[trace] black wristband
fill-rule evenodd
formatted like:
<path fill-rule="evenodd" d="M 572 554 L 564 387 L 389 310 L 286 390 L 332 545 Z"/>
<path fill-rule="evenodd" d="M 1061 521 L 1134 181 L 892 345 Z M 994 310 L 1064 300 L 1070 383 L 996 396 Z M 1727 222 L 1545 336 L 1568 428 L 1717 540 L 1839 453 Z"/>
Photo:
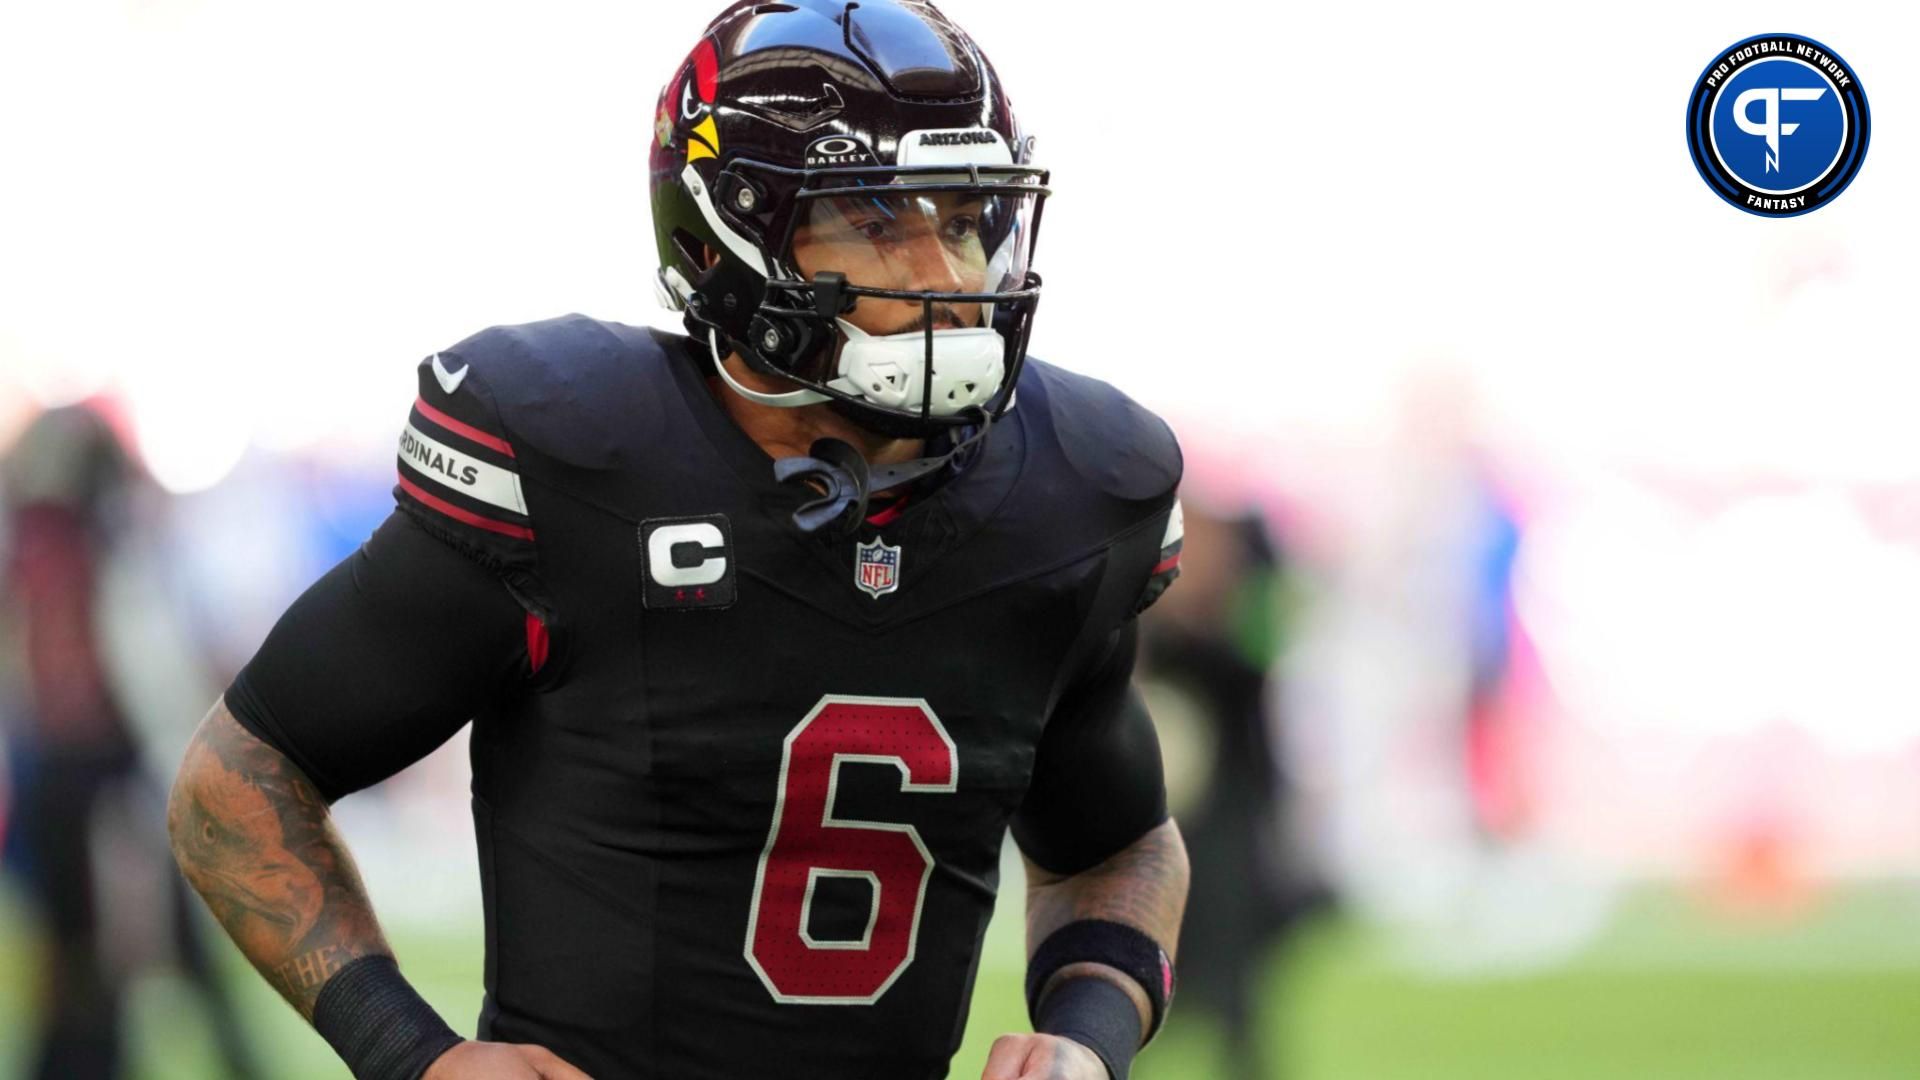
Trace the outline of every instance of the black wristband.
<path fill-rule="evenodd" d="M 357 1080 L 418 1080 L 431 1063 L 462 1040 L 402 977 L 392 956 L 366 956 L 350 963 L 327 981 L 316 1001 L 312 1025 L 343 1060 Z"/>
<path fill-rule="evenodd" d="M 1120 987 L 1107 979 L 1089 976 L 1064 980 L 1048 993 L 1041 1005 L 1034 1027 L 1037 1032 L 1069 1038 L 1090 1048 L 1103 1061 L 1111 1080 L 1127 1080 L 1131 1063 L 1141 1046 L 1139 1012 L 1133 998 Z"/>
<path fill-rule="evenodd" d="M 1100 963 L 1128 975 L 1143 988 L 1151 1005 L 1151 1023 L 1140 1043 L 1149 1042 L 1162 1026 L 1175 986 L 1171 963 L 1162 947 L 1146 933 L 1127 925 L 1106 920 L 1088 919 L 1071 922 L 1051 933 L 1034 952 L 1027 965 L 1026 990 L 1030 1018 L 1039 1023 L 1040 994 L 1053 974 L 1068 965 L 1084 962 Z"/>

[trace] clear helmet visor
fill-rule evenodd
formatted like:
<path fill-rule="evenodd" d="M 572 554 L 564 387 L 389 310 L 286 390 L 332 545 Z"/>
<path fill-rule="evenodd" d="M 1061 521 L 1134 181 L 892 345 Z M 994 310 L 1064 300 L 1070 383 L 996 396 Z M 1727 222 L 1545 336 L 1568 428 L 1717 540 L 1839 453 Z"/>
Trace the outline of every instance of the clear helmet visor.
<path fill-rule="evenodd" d="M 1026 289 L 1038 193 L 996 184 L 951 190 L 876 185 L 868 191 L 804 198 L 788 257 L 803 281 L 824 273 L 839 273 L 853 292 L 853 306 L 837 320 L 842 339 L 826 358 L 832 368 L 827 385 L 888 411 L 944 418 L 987 405 L 1002 386 L 1009 344 L 993 326 L 998 299 Z"/>
<path fill-rule="evenodd" d="M 789 259 L 804 280 L 823 272 L 838 272 L 855 288 L 921 293 L 997 295 L 1025 287 L 1037 197 L 1031 192 L 957 191 L 889 191 L 878 185 L 872 194 L 808 198 L 793 238 Z M 980 326 L 984 304 L 973 302 L 941 305 L 957 309 L 940 320 L 964 316 L 955 326 Z"/>

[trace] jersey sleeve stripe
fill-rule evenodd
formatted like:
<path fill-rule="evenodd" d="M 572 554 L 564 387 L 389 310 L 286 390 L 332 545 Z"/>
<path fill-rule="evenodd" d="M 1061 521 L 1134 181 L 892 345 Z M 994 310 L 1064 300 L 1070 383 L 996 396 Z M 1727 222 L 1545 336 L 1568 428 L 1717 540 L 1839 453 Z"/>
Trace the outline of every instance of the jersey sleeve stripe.
<path fill-rule="evenodd" d="M 1179 576 L 1184 542 L 1184 513 L 1177 498 L 1170 508 L 1166 527 L 1163 533 L 1157 561 L 1148 573 L 1146 585 L 1135 609 L 1136 614 L 1151 606 Z"/>
<path fill-rule="evenodd" d="M 1177 497 L 1170 511 L 1167 526 L 1161 542 L 1162 549 L 1170 547 L 1180 542 L 1184 536 L 1184 517 L 1183 508 Z"/>
<path fill-rule="evenodd" d="M 399 486 L 410 496 L 423 505 L 468 525 L 510 537 L 531 541 L 536 538 L 532 529 L 496 520 L 468 511 L 434 495 L 410 481 L 403 470 L 398 477 Z"/>
<path fill-rule="evenodd" d="M 432 406 L 423 397 L 416 400 L 415 407 L 425 419 L 447 430 L 511 458 L 516 456 L 512 447 L 507 441 L 463 422 Z"/>
<path fill-rule="evenodd" d="M 399 447 L 400 463 L 419 477 L 463 496 L 524 517 L 528 514 L 518 475 L 513 471 L 460 452 L 427 436 L 409 423 L 403 429 Z"/>

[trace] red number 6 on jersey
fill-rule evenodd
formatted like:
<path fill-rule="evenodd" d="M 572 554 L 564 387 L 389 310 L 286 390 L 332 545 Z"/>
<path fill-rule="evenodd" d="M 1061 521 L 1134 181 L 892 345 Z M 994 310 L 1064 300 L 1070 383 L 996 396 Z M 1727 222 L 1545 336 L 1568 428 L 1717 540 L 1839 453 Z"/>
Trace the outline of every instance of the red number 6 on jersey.
<path fill-rule="evenodd" d="M 757 871 L 744 955 L 777 1002 L 815 1004 L 873 1004 L 913 959 L 924 894 L 934 860 L 912 825 L 850 820 L 833 816 L 840 766 L 847 761 L 892 764 L 902 772 L 902 793 L 953 793 L 958 783 L 955 744 L 924 700 L 826 695 L 786 737 L 775 814 Z M 807 933 L 807 917 L 815 881 L 823 877 L 860 877 L 871 884 L 872 905 L 865 935 L 860 941 L 816 941 Z"/>

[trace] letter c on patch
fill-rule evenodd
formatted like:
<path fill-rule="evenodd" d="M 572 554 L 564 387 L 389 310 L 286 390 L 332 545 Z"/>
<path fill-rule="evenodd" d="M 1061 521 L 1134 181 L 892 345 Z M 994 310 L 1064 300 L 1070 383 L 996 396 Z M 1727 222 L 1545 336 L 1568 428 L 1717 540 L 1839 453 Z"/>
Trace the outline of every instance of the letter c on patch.
<path fill-rule="evenodd" d="M 648 536 L 646 548 L 648 572 L 656 583 L 669 588 L 709 585 L 725 577 L 728 563 L 724 536 L 718 527 L 708 522 L 691 522 L 658 527 Z M 705 555 L 700 562 L 691 566 L 676 566 L 673 557 L 674 548 L 687 544 L 698 545 Z"/>

